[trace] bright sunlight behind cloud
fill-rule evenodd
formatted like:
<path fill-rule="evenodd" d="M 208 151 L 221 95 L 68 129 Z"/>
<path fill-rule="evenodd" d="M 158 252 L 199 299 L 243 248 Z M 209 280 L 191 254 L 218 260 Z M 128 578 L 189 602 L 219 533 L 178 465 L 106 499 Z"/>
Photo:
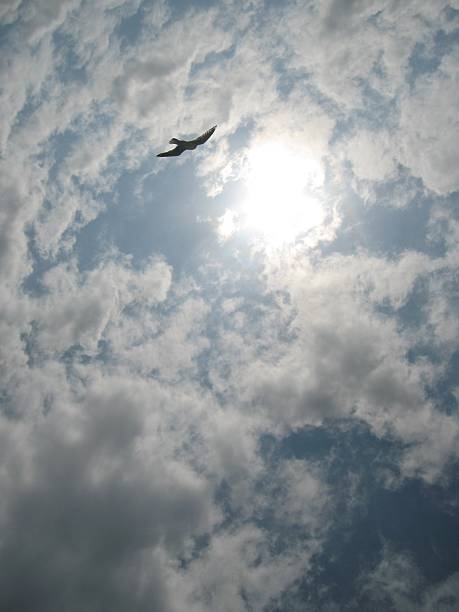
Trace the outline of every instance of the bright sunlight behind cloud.
<path fill-rule="evenodd" d="M 280 142 L 269 141 L 255 146 L 249 150 L 245 179 L 246 193 L 242 208 L 243 216 L 247 227 L 262 234 L 269 246 L 277 246 L 294 241 L 296 237 L 321 224 L 324 219 L 324 213 L 319 200 L 318 187 L 318 178 L 322 173 L 321 164 L 311 157 L 307 157 Z"/>

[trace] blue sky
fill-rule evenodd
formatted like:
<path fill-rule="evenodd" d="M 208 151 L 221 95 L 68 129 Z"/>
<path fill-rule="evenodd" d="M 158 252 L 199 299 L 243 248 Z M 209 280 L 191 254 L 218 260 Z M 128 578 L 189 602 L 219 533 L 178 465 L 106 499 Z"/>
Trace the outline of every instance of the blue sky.
<path fill-rule="evenodd" d="M 210 612 L 456 611 L 459 605 L 458 507 L 459 171 L 459 5 L 456 0 L 328 0 L 185 2 L 167 0 L 4 0 L 0 7 L 0 177 L 2 200 L 0 219 L 0 610 Z M 204 146 L 175 158 L 156 158 L 172 138 L 193 138 L 217 123 L 217 131 Z"/>

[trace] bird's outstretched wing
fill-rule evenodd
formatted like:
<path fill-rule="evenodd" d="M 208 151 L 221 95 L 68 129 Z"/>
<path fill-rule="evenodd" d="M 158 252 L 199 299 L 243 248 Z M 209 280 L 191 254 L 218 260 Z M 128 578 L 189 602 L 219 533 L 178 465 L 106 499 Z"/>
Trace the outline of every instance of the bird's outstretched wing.
<path fill-rule="evenodd" d="M 178 156 L 185 150 L 192 150 L 196 148 L 196 146 L 203 144 L 211 137 L 215 130 L 217 126 L 215 125 L 204 133 L 195 139 L 191 141 L 179 141 L 175 138 L 170 141 L 172 143 L 177 143 L 177 145 L 174 149 L 158 154 L 157 157 L 163 157 Z"/>
<path fill-rule="evenodd" d="M 181 154 L 185 149 L 181 147 L 177 146 L 175 148 L 168 151 L 157 154 L 157 157 L 164 157 L 177 156 Z"/>
<path fill-rule="evenodd" d="M 195 139 L 192 141 L 198 145 L 204 144 L 210 137 L 211 137 L 215 130 L 217 126 L 216 125 L 211 128 Z"/>

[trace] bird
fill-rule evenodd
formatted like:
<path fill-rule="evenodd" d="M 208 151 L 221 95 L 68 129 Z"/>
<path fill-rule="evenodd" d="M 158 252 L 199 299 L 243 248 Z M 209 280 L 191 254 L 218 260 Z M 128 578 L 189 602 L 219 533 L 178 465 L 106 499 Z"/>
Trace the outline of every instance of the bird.
<path fill-rule="evenodd" d="M 217 125 L 215 125 L 198 137 L 193 140 L 188 141 L 184 140 L 180 140 L 176 138 L 172 138 L 169 142 L 170 144 L 174 144 L 177 146 L 175 148 L 158 154 L 157 157 L 163 157 L 178 156 L 186 150 L 194 150 L 198 146 L 204 144 L 212 135 L 216 129 Z"/>

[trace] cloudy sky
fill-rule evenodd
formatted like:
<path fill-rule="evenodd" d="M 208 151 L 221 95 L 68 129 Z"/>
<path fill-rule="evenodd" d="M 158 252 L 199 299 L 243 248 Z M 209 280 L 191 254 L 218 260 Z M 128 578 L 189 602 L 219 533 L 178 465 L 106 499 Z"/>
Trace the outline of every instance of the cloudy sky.
<path fill-rule="evenodd" d="M 459 607 L 459 273 L 459 0 L 196 0 L 2 0 L 0 7 L 0 305 L 0 612 L 336 612 L 347 611 L 454 612 Z M 172 137 L 192 138 L 217 123 L 217 130 L 205 146 L 176 158 L 156 158 Z"/>

